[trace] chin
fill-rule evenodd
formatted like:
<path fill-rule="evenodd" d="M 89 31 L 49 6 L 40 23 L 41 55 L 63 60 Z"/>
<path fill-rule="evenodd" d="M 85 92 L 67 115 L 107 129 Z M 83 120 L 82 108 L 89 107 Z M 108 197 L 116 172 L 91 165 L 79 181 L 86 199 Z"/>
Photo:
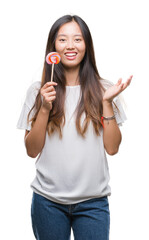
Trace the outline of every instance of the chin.
<path fill-rule="evenodd" d="M 63 64 L 65 68 L 78 68 L 80 65 L 80 63 L 68 62 L 70 63 L 61 63 Z"/>

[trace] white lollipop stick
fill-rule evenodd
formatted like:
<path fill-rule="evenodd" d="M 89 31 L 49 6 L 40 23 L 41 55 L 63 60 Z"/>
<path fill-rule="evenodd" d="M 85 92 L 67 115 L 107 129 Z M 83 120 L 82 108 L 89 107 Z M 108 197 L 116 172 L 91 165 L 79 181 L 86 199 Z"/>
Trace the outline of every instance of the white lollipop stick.
<path fill-rule="evenodd" d="M 54 63 L 52 63 L 52 68 L 51 79 L 51 83 L 53 81 L 53 77 L 54 67 Z"/>

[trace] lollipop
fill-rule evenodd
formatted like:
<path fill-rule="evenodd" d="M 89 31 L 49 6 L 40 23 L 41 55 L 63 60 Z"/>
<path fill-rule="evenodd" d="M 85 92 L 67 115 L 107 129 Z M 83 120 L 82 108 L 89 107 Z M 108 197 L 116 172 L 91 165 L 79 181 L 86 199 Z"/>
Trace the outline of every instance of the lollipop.
<path fill-rule="evenodd" d="M 53 52 L 49 53 L 46 57 L 46 61 L 48 64 L 52 64 L 52 70 L 51 77 L 51 81 L 53 81 L 53 76 L 54 68 L 54 64 L 58 64 L 59 63 L 61 58 L 60 59 L 60 55 L 56 52 Z"/>

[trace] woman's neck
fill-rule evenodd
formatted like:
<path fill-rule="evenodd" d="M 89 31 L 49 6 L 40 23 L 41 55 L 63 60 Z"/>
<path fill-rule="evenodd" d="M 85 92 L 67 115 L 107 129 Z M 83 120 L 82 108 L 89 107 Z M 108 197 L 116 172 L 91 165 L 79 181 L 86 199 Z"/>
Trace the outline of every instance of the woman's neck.
<path fill-rule="evenodd" d="M 73 68 L 67 69 L 65 69 L 66 84 L 66 86 L 73 86 L 81 84 L 79 82 L 79 67 L 76 68 L 74 69 L 75 68 L 71 69 Z"/>

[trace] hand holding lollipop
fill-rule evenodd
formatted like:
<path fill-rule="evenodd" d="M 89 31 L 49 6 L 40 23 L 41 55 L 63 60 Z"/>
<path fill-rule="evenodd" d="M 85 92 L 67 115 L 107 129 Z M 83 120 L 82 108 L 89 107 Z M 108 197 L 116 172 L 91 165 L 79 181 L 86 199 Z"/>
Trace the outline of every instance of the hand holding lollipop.
<path fill-rule="evenodd" d="M 53 81 L 53 76 L 54 68 L 54 64 L 58 64 L 59 63 L 61 58 L 60 59 L 60 55 L 56 52 L 53 52 L 49 53 L 46 57 L 46 61 L 48 64 L 52 64 L 52 70 L 51 77 L 51 81 Z"/>

